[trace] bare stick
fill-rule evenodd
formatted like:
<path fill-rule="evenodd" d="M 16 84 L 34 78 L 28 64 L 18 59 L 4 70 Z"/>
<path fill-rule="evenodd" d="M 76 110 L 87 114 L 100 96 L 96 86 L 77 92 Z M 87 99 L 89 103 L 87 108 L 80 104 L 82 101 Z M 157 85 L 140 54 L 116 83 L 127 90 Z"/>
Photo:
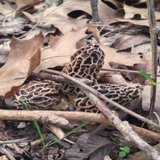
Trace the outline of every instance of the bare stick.
<path fill-rule="evenodd" d="M 158 124 L 154 123 L 150 120 L 149 120 L 146 118 L 137 114 L 123 106 L 111 100 L 105 96 L 94 89 L 80 82 L 74 78 L 67 75 L 61 72 L 56 71 L 47 69 L 44 71 L 51 73 L 60 75 L 64 77 L 69 80 L 70 80 L 70 83 L 74 83 L 74 84 L 84 88 L 85 89 L 98 97 L 99 97 L 104 100 L 115 106 L 120 109 L 129 114 L 137 118 L 142 121 L 147 123 L 148 124 L 152 125 L 157 128 L 160 129 L 160 126 Z"/>
<path fill-rule="evenodd" d="M 137 147 L 143 151 L 150 157 L 154 160 L 160 159 L 160 157 L 159 153 L 155 150 L 148 144 L 142 139 L 138 136 L 138 134 L 133 131 L 129 125 L 129 124 L 126 123 L 121 121 L 115 114 L 110 111 L 108 107 L 99 99 L 94 95 L 93 94 L 88 92 L 84 90 L 83 90 L 84 92 L 90 99 L 100 110 L 114 125 L 123 135 L 125 139 L 136 144 Z"/>
<path fill-rule="evenodd" d="M 135 73 L 139 74 L 139 71 L 131 70 L 119 69 L 115 69 L 111 68 L 113 69 L 108 68 L 108 69 L 103 68 L 102 71 L 114 71 L 118 72 L 131 73 Z M 157 77 L 160 77 L 160 74 L 157 74 Z M 147 74 L 151 75 L 151 73 L 147 72 Z"/>
<path fill-rule="evenodd" d="M 152 69 L 151 74 L 154 82 L 158 81 L 157 80 L 157 31 L 156 27 L 157 27 L 156 23 L 155 14 L 155 10 L 154 1 L 152 0 L 147 0 L 148 14 L 149 23 L 150 29 L 151 45 L 152 51 Z M 156 96 L 156 86 L 154 85 L 151 86 L 151 90 L 150 95 L 151 93 L 150 106 L 149 115 L 150 117 L 153 112 L 155 104 Z"/>
<path fill-rule="evenodd" d="M 99 16 L 98 9 L 98 0 L 91 0 L 91 4 L 92 14 L 92 21 L 95 22 L 100 22 L 101 20 Z"/>
<path fill-rule="evenodd" d="M 74 78 L 67 75 L 66 74 L 55 71 L 54 72 L 54 73 L 59 74 L 66 78 L 70 80 L 80 88 L 90 99 L 94 104 L 104 115 L 123 135 L 125 139 L 136 144 L 137 147 L 143 151 L 150 157 L 154 160 L 160 159 L 160 157 L 159 153 L 155 150 L 148 144 L 138 136 L 138 134 L 133 131 L 129 125 L 123 122 L 112 112 L 110 110 L 102 101 L 95 96 L 95 92 L 97 92 L 97 91 L 86 85 L 81 83 Z M 97 94 L 99 98 L 101 94 L 97 93 Z M 113 103 L 110 103 L 114 105 L 113 102 L 114 101 L 110 101 Z M 107 99 L 107 100 L 110 104 L 109 99 Z M 115 103 L 116 105 L 114 106 L 117 106 L 117 103 Z M 119 106 L 122 107 L 123 109 L 123 106 Z M 44 70 L 47 71 L 49 70 Z M 105 95 L 103 98 L 104 99 Z"/>
<path fill-rule="evenodd" d="M 84 121 L 89 121 L 97 123 L 100 123 L 113 126 L 113 124 L 108 121 L 102 114 L 91 113 L 71 111 L 51 111 L 43 110 L 37 111 L 39 110 L 34 111 L 16 110 L 0 110 L 0 119 L 3 120 L 12 120 L 27 121 L 31 121 L 35 120 L 41 122 L 41 123 L 54 124 L 54 118 L 53 118 L 55 115 L 63 118 L 72 121 L 72 120 L 81 121 L 86 122 Z M 160 134 L 149 130 L 132 125 L 131 124 L 132 129 L 137 133 L 142 136 L 146 138 L 154 140 L 158 142 L 160 142 Z M 42 118 L 47 120 L 45 121 L 41 121 L 42 117 L 44 117 Z M 3 141 L 4 144 L 7 141 Z M 1 140 L 0 143 L 1 144 L 2 144 Z M 63 128 L 62 124 L 61 127 Z"/>

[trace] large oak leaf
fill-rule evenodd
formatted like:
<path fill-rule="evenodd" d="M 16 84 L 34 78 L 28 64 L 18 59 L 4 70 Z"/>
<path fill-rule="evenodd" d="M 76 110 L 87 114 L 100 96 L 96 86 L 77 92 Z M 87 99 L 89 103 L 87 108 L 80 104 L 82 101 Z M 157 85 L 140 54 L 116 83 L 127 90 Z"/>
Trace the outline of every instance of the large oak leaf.
<path fill-rule="evenodd" d="M 14 37 L 13 37 L 10 45 L 11 49 L 8 59 L 6 63 L 0 70 L 0 95 L 7 97 L 11 95 L 21 84 L 23 84 L 26 79 L 32 72 L 39 63 L 40 62 L 41 54 L 40 48 L 42 47 L 44 39 L 44 37 L 41 32 L 39 34 L 35 36 L 31 39 L 27 40 L 21 40 Z"/>

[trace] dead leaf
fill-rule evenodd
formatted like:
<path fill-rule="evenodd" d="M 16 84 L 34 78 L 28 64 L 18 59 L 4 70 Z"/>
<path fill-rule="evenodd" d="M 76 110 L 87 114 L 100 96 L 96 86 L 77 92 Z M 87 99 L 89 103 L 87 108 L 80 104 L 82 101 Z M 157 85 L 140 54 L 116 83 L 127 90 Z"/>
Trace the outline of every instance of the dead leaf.
<path fill-rule="evenodd" d="M 17 10 L 19 10 L 26 7 L 30 6 L 30 7 L 34 5 L 38 2 L 40 1 L 38 0 L 15 0 L 15 2 L 17 6 Z"/>
<path fill-rule="evenodd" d="M 152 53 L 151 44 L 149 43 L 146 43 L 133 47 L 131 52 L 134 53 L 141 53 L 142 55 L 143 60 L 146 62 L 146 65 L 136 64 L 134 65 L 134 69 L 139 70 L 140 70 L 140 68 L 146 71 L 146 72 L 150 72 L 151 70 L 151 65 Z M 157 51 L 159 55 L 160 52 L 160 47 L 158 46 L 157 45 Z"/>
<path fill-rule="evenodd" d="M 0 66 L 6 62 L 7 60 L 8 54 L 9 56 L 10 49 L 9 45 L 10 41 L 7 41 L 7 42 L 0 44 Z"/>
<path fill-rule="evenodd" d="M 88 27 L 88 31 L 92 32 L 92 33 L 94 37 L 100 45 L 100 33 L 96 26 L 92 23 L 90 23 Z"/>
<path fill-rule="evenodd" d="M 148 20 L 135 20 L 125 19 L 121 19 L 117 18 L 117 20 L 119 20 L 121 22 L 129 22 L 136 25 L 147 26 L 149 27 L 149 23 Z"/>
<path fill-rule="evenodd" d="M 22 84 L 23 84 L 26 79 L 32 72 L 39 63 L 40 59 L 40 52 L 41 54 L 40 48 L 41 48 L 43 44 L 44 36 L 40 32 L 39 34 L 33 37 L 32 39 L 28 40 L 20 40 L 14 37 L 13 37 L 10 45 L 11 49 L 10 54 L 6 63 L 0 70 L 0 95 L 7 97 L 8 97 L 13 93 L 15 89 Z"/>
<path fill-rule="evenodd" d="M 98 83 L 108 83 L 122 85 L 131 86 L 131 84 L 127 83 L 125 79 L 124 79 L 120 73 L 110 72 L 100 72 L 100 78 L 98 79 Z"/>
<path fill-rule="evenodd" d="M 49 45 L 50 47 L 54 47 L 52 46 L 61 38 L 58 36 L 54 36 L 50 35 L 49 40 L 50 40 Z"/>
<path fill-rule="evenodd" d="M 21 11 L 29 8 L 32 7 L 39 2 L 41 1 L 39 0 L 15 0 L 15 2 L 17 6 L 14 17 L 18 15 Z"/>
<path fill-rule="evenodd" d="M 81 10 L 91 15 L 92 15 L 91 10 L 90 0 L 76 0 L 72 1 L 68 0 L 66 0 L 63 2 L 67 4 L 64 6 L 64 10 L 65 10 L 67 14 L 75 10 Z M 107 22 L 111 22 L 109 23 L 117 21 L 115 17 L 122 17 L 121 13 L 117 14 L 118 12 L 112 9 L 108 6 L 102 1 L 98 1 L 98 6 L 100 18 L 106 23 Z M 81 7 L 78 6 L 80 5 Z"/>
<path fill-rule="evenodd" d="M 145 85 L 142 93 L 142 107 L 145 111 L 149 111 L 150 106 L 150 102 L 151 96 L 149 93 L 151 92 L 151 87 L 150 85 L 146 85 L 146 87 Z M 156 94 L 155 106 L 154 111 L 156 111 L 160 116 L 160 104 L 159 106 L 160 102 L 160 97 L 159 99 L 160 95 L 160 85 L 157 85 L 156 88 L 157 89 Z M 160 82 L 160 78 L 158 76 L 157 78 L 157 82 Z"/>
<path fill-rule="evenodd" d="M 109 155 L 115 147 L 115 145 L 106 138 L 101 137 L 97 135 L 94 135 L 89 133 L 85 133 L 78 137 L 78 138 L 75 144 L 70 148 L 66 150 L 65 154 L 65 158 L 68 160 L 82 160 L 90 155 L 90 159 L 95 160 L 103 160 L 105 156 L 105 155 Z"/>
<path fill-rule="evenodd" d="M 23 12 L 32 22 L 41 22 L 42 24 L 53 25 L 59 29 L 63 34 L 67 33 L 67 32 L 72 30 L 72 28 L 73 28 L 77 30 L 81 28 L 83 28 L 87 26 L 86 21 L 88 20 L 84 19 L 77 19 L 69 18 L 68 15 L 70 13 L 77 10 L 81 10 L 91 15 L 91 9 L 90 0 L 76 0 L 74 1 L 66 0 L 62 5 L 58 6 L 58 7 L 54 5 L 43 12 L 36 16 L 30 15 L 29 13 Z M 99 13 L 101 18 L 104 22 L 113 22 L 118 21 L 115 19 L 115 15 L 116 16 L 120 18 L 120 13 L 118 14 L 116 13 L 118 12 L 113 10 L 104 3 L 101 0 L 98 4 L 99 9 Z"/>
<path fill-rule="evenodd" d="M 16 35 L 22 33 L 22 29 L 24 28 L 24 24 L 26 23 L 26 20 L 20 17 L 18 17 L 10 21 L 5 23 L 5 25 L 0 27 L 0 33 L 1 35 L 5 35 L 5 36 L 9 34 L 12 34 Z"/>
<path fill-rule="evenodd" d="M 64 63 L 68 63 L 70 60 L 70 56 L 77 51 L 76 44 L 78 41 L 86 36 L 85 32 L 87 28 L 84 28 L 76 31 L 72 31 L 67 33 L 61 37 L 58 41 L 52 48 L 48 47 L 43 49 L 42 51 L 42 55 L 40 65 L 36 68 L 35 72 L 40 72 L 38 71 L 43 70 L 47 68 L 52 68 L 59 65 L 64 65 Z"/>
<path fill-rule="evenodd" d="M 4 155 L 0 157 L 0 160 L 9 160 L 6 155 Z"/>
<path fill-rule="evenodd" d="M 150 38 L 145 35 L 141 35 L 140 34 L 136 35 L 124 35 L 116 39 L 116 40 L 112 47 L 118 50 L 125 50 L 132 47 L 133 46 L 143 43 L 150 42 Z"/>
<path fill-rule="evenodd" d="M 123 6 L 121 2 L 118 2 L 118 0 L 114 1 L 116 0 L 104 0 L 105 4 L 106 4 L 110 7 L 115 10 L 122 8 L 123 8 Z"/>
<path fill-rule="evenodd" d="M 11 12 L 15 11 L 16 6 L 15 5 L 11 5 L 8 1 L 4 1 L 4 4 L 0 3 L 0 13 L 2 13 L 4 15 L 8 16 L 8 14 L 13 13 Z"/>
<path fill-rule="evenodd" d="M 49 8 L 45 11 L 36 16 L 34 16 L 28 13 L 24 12 L 23 12 L 25 16 L 26 16 L 34 23 L 39 21 L 40 23 L 39 25 L 43 24 L 43 26 L 49 27 L 53 26 L 57 28 L 64 34 L 72 30 L 73 29 L 77 30 L 82 28 L 87 27 L 87 19 L 79 19 L 81 20 L 71 18 L 69 17 L 68 16 L 65 10 L 65 4 L 59 6 L 58 7 L 54 5 L 53 6 Z"/>
<path fill-rule="evenodd" d="M 117 63 L 129 66 L 133 66 L 136 63 L 140 63 L 145 64 L 145 63 L 140 57 L 138 54 L 136 54 L 128 52 L 120 52 L 116 53 L 118 52 L 114 49 L 107 46 L 104 46 L 102 45 L 100 46 L 103 51 L 104 51 L 105 55 L 105 63 L 103 68 L 111 68 L 109 64 L 111 62 Z"/>
<path fill-rule="evenodd" d="M 138 8 L 130 6 L 128 6 L 124 4 L 123 6 L 125 13 L 125 18 L 123 19 L 129 19 L 133 18 L 135 14 L 139 14 L 141 17 L 141 19 L 148 19 L 148 12 L 147 8 Z M 155 11 L 155 14 L 156 20 L 160 20 L 160 12 Z"/>

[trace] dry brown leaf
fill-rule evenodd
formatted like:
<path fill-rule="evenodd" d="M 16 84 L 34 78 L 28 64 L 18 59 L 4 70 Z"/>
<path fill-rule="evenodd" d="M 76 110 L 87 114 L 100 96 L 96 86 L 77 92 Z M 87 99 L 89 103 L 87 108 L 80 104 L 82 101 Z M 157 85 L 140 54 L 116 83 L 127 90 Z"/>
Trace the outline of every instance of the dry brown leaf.
<path fill-rule="evenodd" d="M 149 23 L 148 20 L 135 20 L 125 19 L 121 19 L 117 18 L 117 20 L 119 20 L 121 22 L 129 22 L 136 25 L 147 26 L 149 27 Z"/>
<path fill-rule="evenodd" d="M 21 11 L 30 7 L 33 7 L 37 2 L 38 4 L 39 0 L 15 0 L 15 2 L 17 6 L 17 8 L 14 16 L 18 15 L 20 12 Z"/>
<path fill-rule="evenodd" d="M 145 63 L 140 57 L 138 54 L 134 54 L 129 52 L 121 52 L 117 53 L 115 49 L 111 48 L 110 47 L 101 45 L 101 49 L 104 51 L 105 55 L 105 61 L 104 68 L 111 68 L 109 64 L 109 62 L 113 62 L 123 64 L 123 65 L 132 66 L 136 63 L 140 63 L 145 64 Z"/>
<path fill-rule="evenodd" d="M 92 32 L 92 33 L 94 37 L 100 45 L 100 33 L 96 26 L 92 23 L 90 23 L 88 27 L 88 31 Z"/>
<path fill-rule="evenodd" d="M 77 19 L 69 18 L 68 15 L 70 13 L 77 10 L 81 10 L 91 15 L 91 9 L 90 0 L 74 0 L 76 1 L 66 0 L 68 1 L 64 1 L 64 3 L 58 7 L 54 5 L 46 10 L 40 14 L 36 16 L 30 15 L 29 13 L 23 12 L 32 22 L 40 22 L 43 24 L 53 25 L 59 29 L 63 34 L 67 33 L 67 32 L 72 30 L 72 28 L 77 29 L 79 29 L 87 26 L 86 21 L 88 20 L 84 19 Z M 114 10 L 109 7 L 104 3 L 100 1 L 99 1 L 98 5 L 99 9 L 99 13 L 101 18 L 104 22 L 113 22 L 117 21 L 114 16 L 123 17 L 119 15 L 121 14 L 117 14 L 117 11 Z"/>
<path fill-rule="evenodd" d="M 67 12 L 66 13 L 64 6 L 65 6 L 64 4 L 59 6 L 58 7 L 54 5 L 46 10 L 40 14 L 36 16 L 34 16 L 26 12 L 23 12 L 24 15 L 30 19 L 34 23 L 39 21 L 41 26 L 41 24 L 45 25 L 50 26 L 54 25 L 56 27 L 64 34 L 72 30 L 73 29 L 77 30 L 82 28 L 87 27 L 87 19 L 75 19 L 68 17 Z"/>
<path fill-rule="evenodd" d="M 11 12 L 15 11 L 15 5 L 11 5 L 8 1 L 4 1 L 2 5 L 2 3 L 0 3 L 0 13 L 2 13 L 4 15 L 8 16 L 8 14 L 13 13 Z"/>
<path fill-rule="evenodd" d="M 143 56 L 143 60 L 147 63 L 144 65 L 140 64 L 136 64 L 134 65 L 134 69 L 138 70 L 142 69 L 147 72 L 150 72 L 151 70 L 151 63 L 152 53 L 151 44 L 149 43 L 145 43 L 134 47 L 131 52 L 134 53 L 141 53 Z M 158 45 L 157 47 L 158 55 L 160 52 L 160 48 Z"/>
<path fill-rule="evenodd" d="M 146 7 L 146 9 L 142 8 L 138 8 L 130 6 L 128 6 L 124 4 L 123 6 L 125 13 L 125 18 L 123 19 L 128 19 L 133 18 L 135 14 L 139 14 L 140 15 L 142 19 L 148 19 L 148 11 Z M 155 11 L 155 14 L 156 20 L 160 20 L 160 12 Z"/>
<path fill-rule="evenodd" d="M 87 28 L 84 28 L 76 31 L 72 31 L 67 33 L 61 37 L 58 41 L 52 48 L 50 47 L 44 48 L 42 52 L 42 55 L 40 65 L 36 68 L 35 72 L 39 72 L 41 70 L 45 70 L 43 69 L 54 67 L 58 65 L 64 65 L 64 63 L 68 63 L 70 59 L 70 56 L 77 51 L 76 44 L 78 41 L 86 36 L 85 32 Z"/>
<path fill-rule="evenodd" d="M 123 8 L 123 6 L 121 2 L 118 2 L 118 0 L 114 1 L 116 0 L 104 0 L 105 3 L 112 8 L 117 10 L 118 9 Z"/>
<path fill-rule="evenodd" d="M 64 7 L 63 7 L 67 14 L 73 11 L 77 10 L 81 10 L 91 15 L 92 15 L 91 10 L 90 0 L 76 0 L 72 1 L 70 0 L 66 0 L 64 1 L 65 5 Z M 112 9 L 104 3 L 102 1 L 98 1 L 98 6 L 100 18 L 106 23 L 107 22 L 111 22 L 109 23 L 117 21 L 115 18 L 118 16 L 118 17 L 122 17 L 121 13 L 117 14 L 118 12 Z"/>
<path fill-rule="evenodd" d="M 50 40 L 49 45 L 50 47 L 54 47 L 53 46 L 60 38 L 60 36 L 54 36 L 50 35 L 49 40 Z"/>
<path fill-rule="evenodd" d="M 18 34 L 18 35 L 23 33 L 25 31 L 22 31 L 24 27 L 24 26 L 26 23 L 25 19 L 21 18 L 22 17 L 18 17 L 10 21 L 5 23 L 5 25 L 0 27 L 0 35 L 5 35 L 3 36 L 9 35 L 13 35 L 11 34 L 16 35 Z"/>
<path fill-rule="evenodd" d="M 0 160 L 9 160 L 6 155 L 4 155 L 0 157 Z"/>
<path fill-rule="evenodd" d="M 149 38 L 145 35 L 124 35 L 118 38 L 117 39 L 113 45 L 113 48 L 116 48 L 118 50 L 124 50 L 132 47 L 133 46 L 143 43 L 150 42 L 150 38 Z"/>
<path fill-rule="evenodd" d="M 86 39 L 84 38 L 80 39 L 76 44 L 76 48 L 79 49 L 87 44 Z"/>
<path fill-rule="evenodd" d="M 38 2 L 40 1 L 38 0 L 14 0 L 17 6 L 17 8 L 18 10 L 22 8 L 24 8 L 28 6 L 32 6 Z"/>
<path fill-rule="evenodd" d="M 118 20 L 121 22 L 129 22 L 136 25 L 147 26 L 149 27 L 149 23 L 148 20 L 136 20 L 122 19 L 118 19 L 117 17 L 117 21 Z M 156 22 L 158 27 L 159 25 L 160 27 L 160 22 L 159 21 Z"/>
<path fill-rule="evenodd" d="M 124 78 L 123 78 L 121 74 L 113 72 L 100 72 L 100 78 L 98 79 L 98 83 L 109 83 L 121 85 L 131 86 L 131 84 L 127 83 Z"/>
<path fill-rule="evenodd" d="M 10 54 L 6 63 L 0 70 L 0 95 L 7 97 L 8 97 L 13 93 L 15 89 L 22 84 L 23 84 L 26 79 L 32 72 L 39 63 L 40 59 L 40 53 L 41 53 L 40 49 L 42 46 L 43 45 L 44 37 L 41 32 L 39 34 L 35 36 L 31 39 L 27 40 L 20 40 L 14 37 L 13 37 L 10 45 L 11 49 Z"/>

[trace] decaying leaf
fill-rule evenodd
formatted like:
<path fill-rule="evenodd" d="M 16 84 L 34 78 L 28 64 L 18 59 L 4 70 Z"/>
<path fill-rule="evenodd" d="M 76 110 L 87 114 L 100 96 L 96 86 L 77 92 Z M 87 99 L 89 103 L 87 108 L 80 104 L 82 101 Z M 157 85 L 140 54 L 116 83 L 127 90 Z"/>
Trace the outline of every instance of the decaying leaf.
<path fill-rule="evenodd" d="M 88 27 L 88 31 L 92 32 L 93 35 L 97 42 L 100 44 L 100 33 L 96 26 L 94 24 L 90 23 Z"/>
<path fill-rule="evenodd" d="M 125 35 L 121 36 L 122 37 L 116 39 L 115 44 L 114 42 L 113 47 L 117 49 L 118 50 L 125 50 L 132 47 L 133 46 L 143 43 L 150 42 L 149 36 L 148 38 L 146 35 Z"/>
<path fill-rule="evenodd" d="M 40 48 L 42 47 L 44 39 L 44 37 L 41 32 L 39 34 L 33 37 L 32 39 L 28 40 L 20 40 L 14 37 L 13 37 L 10 45 L 11 49 L 11 50 L 10 54 L 6 63 L 0 70 L 0 95 L 7 97 L 11 95 L 17 87 L 24 83 L 24 82 L 26 79 L 32 72 L 39 63 L 41 55 L 40 56 L 41 53 Z"/>
<path fill-rule="evenodd" d="M 134 54 L 129 52 L 122 52 L 116 53 L 118 52 L 114 49 L 107 46 L 105 46 L 101 45 L 101 49 L 104 51 L 105 55 L 105 61 L 104 68 L 111 68 L 109 64 L 111 62 L 117 63 L 129 66 L 133 66 L 136 63 L 140 63 L 145 64 L 145 63 L 140 57 L 138 54 Z"/>
<path fill-rule="evenodd" d="M 3 26 L 0 27 L 0 33 L 1 35 L 5 35 L 5 36 L 9 34 L 13 34 L 16 35 L 21 33 L 23 32 L 21 32 L 24 27 L 25 22 L 26 23 L 25 19 L 21 18 L 22 17 L 18 17 L 10 21 L 5 23 L 3 28 Z"/>
<path fill-rule="evenodd" d="M 114 10 L 107 5 L 106 5 L 104 1 L 98 1 L 98 5 L 99 13 L 100 18 L 105 22 L 111 22 L 109 23 L 117 21 L 115 17 L 117 16 L 118 17 L 122 17 L 122 16 L 119 12 L 119 14 L 116 13 L 118 12 Z M 66 0 L 64 1 L 66 4 L 64 8 L 67 13 L 68 11 L 67 15 L 70 11 L 71 12 L 75 10 L 81 10 L 91 15 L 92 14 L 91 11 L 90 0 L 76 0 L 74 1 Z M 79 7 L 80 6 L 82 7 Z"/>
<path fill-rule="evenodd" d="M 9 160 L 6 155 L 4 155 L 0 157 L 0 160 Z"/>
<path fill-rule="evenodd" d="M 3 5 L 1 2 L 0 5 L 0 13 L 4 14 L 2 15 L 7 15 L 11 13 L 15 10 L 15 5 L 10 5 L 12 4 L 7 1 L 4 1 Z"/>
<path fill-rule="evenodd" d="M 40 64 L 36 69 L 35 71 L 38 72 L 47 68 L 52 68 L 59 65 L 64 65 L 64 64 L 69 62 L 70 58 L 71 55 L 77 51 L 76 44 L 78 41 L 86 36 L 86 34 L 85 32 L 87 28 L 83 28 L 83 29 L 75 31 L 72 31 L 67 33 L 59 39 L 55 45 L 54 44 L 52 48 L 44 48 L 42 51 L 42 55 Z"/>
<path fill-rule="evenodd" d="M 17 6 L 16 12 L 18 13 L 19 11 L 25 8 L 34 6 L 35 4 L 39 2 L 39 0 L 15 0 L 15 2 Z"/>
<path fill-rule="evenodd" d="M 123 6 L 125 13 L 125 18 L 123 19 L 129 19 L 134 17 L 134 15 L 139 14 L 141 17 L 141 19 L 148 19 L 148 12 L 146 7 L 146 9 L 142 8 L 140 9 L 135 7 L 129 6 L 128 6 L 124 4 Z M 155 15 L 157 21 L 158 20 L 160 19 L 160 12 L 155 11 Z"/>
<path fill-rule="evenodd" d="M 118 9 L 122 8 L 122 3 L 117 0 L 116 1 L 114 0 L 106 0 L 104 1 L 105 3 L 106 4 L 113 9 L 117 10 Z"/>
<path fill-rule="evenodd" d="M 78 137 L 77 141 L 71 148 L 66 150 L 65 154 L 65 158 L 68 160 L 82 160 L 87 157 L 90 156 L 91 159 L 94 160 L 103 160 L 105 156 L 105 155 L 109 155 L 113 150 L 115 147 L 115 145 L 106 138 L 101 137 L 97 135 L 90 134 L 89 132 Z"/>
<path fill-rule="evenodd" d="M 10 49 L 9 45 L 10 41 L 3 43 L 0 45 L 0 65 L 4 64 L 6 61 L 10 51 Z"/>
<path fill-rule="evenodd" d="M 122 85 L 131 86 L 131 84 L 127 83 L 125 79 L 124 79 L 120 73 L 110 72 L 101 72 L 100 74 L 100 78 L 98 79 L 98 83 L 106 83 L 117 84 Z"/>
<path fill-rule="evenodd" d="M 34 23 L 39 21 L 40 22 L 39 25 L 41 26 L 43 23 L 43 27 L 46 26 L 46 28 L 51 28 L 52 25 L 57 28 L 64 34 L 72 30 L 73 29 L 77 30 L 81 28 L 87 27 L 87 20 L 85 19 L 79 19 L 81 20 L 75 19 L 68 17 L 67 12 L 65 10 L 65 4 L 64 4 L 58 7 L 54 5 L 53 6 L 49 8 L 45 11 L 36 16 L 30 15 L 29 13 L 23 12 L 23 14 L 29 18 Z"/>
<path fill-rule="evenodd" d="M 53 47 L 53 45 L 61 38 L 59 36 L 55 36 L 55 37 L 51 35 L 49 38 L 50 39 L 49 46 L 52 47 Z"/>
<path fill-rule="evenodd" d="M 149 111 L 150 105 L 150 103 L 151 95 L 149 94 L 151 90 L 151 85 L 146 85 L 144 88 L 144 89 L 142 93 L 142 98 L 143 96 L 142 101 L 142 106 L 143 110 L 148 111 Z M 160 102 L 160 97 L 159 99 L 160 95 L 160 85 L 157 85 L 156 88 L 157 90 L 156 95 L 155 106 L 154 111 L 158 113 L 159 117 L 160 115 L 160 104 L 159 106 Z M 157 82 L 160 82 L 160 78 L 158 76 L 157 78 Z"/>

